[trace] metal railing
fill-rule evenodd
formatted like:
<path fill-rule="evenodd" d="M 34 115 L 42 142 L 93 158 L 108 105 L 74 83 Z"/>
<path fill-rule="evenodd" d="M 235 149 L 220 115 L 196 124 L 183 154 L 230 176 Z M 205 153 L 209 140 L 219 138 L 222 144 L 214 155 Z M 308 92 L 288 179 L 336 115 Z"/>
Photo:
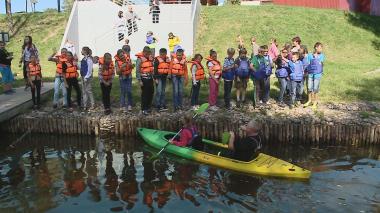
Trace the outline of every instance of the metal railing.
<path fill-rule="evenodd" d="M 120 6 L 135 5 L 150 5 L 152 4 L 152 0 L 111 0 L 111 1 Z M 159 0 L 160 4 L 192 4 L 193 1 L 191 0 Z"/>

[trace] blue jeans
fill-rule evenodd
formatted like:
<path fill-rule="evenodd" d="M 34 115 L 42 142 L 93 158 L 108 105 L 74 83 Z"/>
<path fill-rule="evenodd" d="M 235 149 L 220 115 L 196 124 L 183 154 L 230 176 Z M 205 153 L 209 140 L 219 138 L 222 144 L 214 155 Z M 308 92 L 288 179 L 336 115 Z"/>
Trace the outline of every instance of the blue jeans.
<path fill-rule="evenodd" d="M 301 100 L 302 99 L 303 89 L 303 81 L 291 81 L 291 104 L 294 104 L 296 100 L 297 98 L 297 100 Z"/>
<path fill-rule="evenodd" d="M 283 98 L 286 90 L 287 88 L 288 82 L 287 78 L 283 77 L 282 78 L 278 78 L 278 80 L 280 87 L 280 91 L 278 99 L 279 102 L 283 102 Z"/>
<path fill-rule="evenodd" d="M 321 77 L 319 73 L 319 75 L 315 74 L 309 74 L 308 77 L 308 92 L 318 93 L 319 91 Z"/>
<path fill-rule="evenodd" d="M 53 103 L 54 105 L 58 104 L 59 98 L 59 92 L 60 88 L 62 90 L 63 98 L 63 105 L 66 106 L 68 105 L 67 100 L 67 91 L 64 82 L 64 78 L 61 76 L 57 76 L 55 77 L 54 86 L 54 94 Z"/>
<path fill-rule="evenodd" d="M 157 79 L 158 83 L 156 85 L 155 103 L 155 105 L 157 108 L 166 107 L 165 93 L 166 89 L 166 77 L 161 77 Z"/>
<path fill-rule="evenodd" d="M 121 77 L 119 81 L 120 81 L 120 87 L 121 91 L 120 98 L 120 107 L 127 107 L 126 102 L 126 97 L 127 95 L 128 102 L 128 106 L 132 106 L 132 78 L 130 77 L 123 78 Z"/>
<path fill-rule="evenodd" d="M 182 103 L 183 89 L 184 78 L 181 76 L 174 76 L 172 77 L 173 87 L 173 103 L 175 108 L 182 107 Z"/>

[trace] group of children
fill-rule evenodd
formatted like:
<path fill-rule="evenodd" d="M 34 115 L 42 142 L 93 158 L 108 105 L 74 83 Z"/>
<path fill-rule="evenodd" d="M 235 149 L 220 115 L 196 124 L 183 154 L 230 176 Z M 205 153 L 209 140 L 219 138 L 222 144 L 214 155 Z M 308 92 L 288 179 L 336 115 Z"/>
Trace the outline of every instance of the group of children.
<path fill-rule="evenodd" d="M 284 95 L 288 92 L 290 96 L 289 107 L 292 108 L 300 103 L 302 97 L 304 81 L 308 84 L 308 101 L 303 105 L 316 107 L 318 100 L 319 84 L 323 72 L 324 54 L 322 53 L 323 45 L 319 42 L 315 43 L 313 53 L 307 53 L 307 49 L 300 44 L 300 39 L 296 37 L 293 45 L 285 45 L 277 55 L 268 54 L 268 45 L 259 46 L 257 53 L 248 58 L 248 51 L 240 44 L 238 51 L 238 57 L 234 58 L 235 54 L 235 48 L 227 48 L 227 56 L 222 64 L 218 59 L 217 51 L 211 49 L 206 60 L 206 66 L 202 66 L 203 56 L 195 53 L 193 60 L 187 60 L 183 49 L 178 49 L 174 52 L 169 52 L 164 48 L 159 49 L 159 55 L 155 57 L 151 47 L 145 46 L 142 52 L 136 54 L 137 59 L 135 65 L 131 59 L 129 45 L 124 45 L 113 57 L 110 53 L 106 53 L 101 57 L 93 57 L 90 47 L 83 47 L 81 52 L 83 57 L 79 63 L 77 57 L 65 48 L 61 49 L 60 54 L 54 53 L 48 60 L 56 63 L 56 70 L 53 107 L 58 107 L 59 91 L 62 90 L 64 107 L 72 109 L 71 92 L 73 87 L 77 94 L 77 105 L 87 110 L 93 109 L 95 105 L 92 89 L 93 69 L 94 63 L 100 65 L 98 74 L 102 95 L 102 100 L 106 114 L 111 113 L 111 103 L 110 96 L 114 77 L 118 74 L 120 85 L 120 106 L 123 111 L 131 111 L 133 106 L 132 93 L 132 70 L 136 68 L 136 78 L 141 88 L 141 110 L 144 115 L 148 115 L 152 110 L 152 104 L 159 111 L 167 111 L 166 95 L 167 80 L 171 78 L 173 94 L 173 105 L 174 111 L 183 110 L 183 100 L 184 86 L 191 82 L 191 105 L 194 110 L 199 107 L 199 97 L 201 89 L 202 81 L 206 80 L 206 73 L 208 73 L 209 94 L 208 99 L 211 110 L 217 110 L 217 101 L 221 79 L 224 83 L 224 104 L 226 109 L 231 109 L 231 96 L 233 85 L 236 89 L 236 102 L 237 108 L 247 101 L 247 87 L 250 79 L 253 80 L 255 90 L 254 95 L 254 101 L 256 105 L 269 103 L 270 79 L 273 69 L 280 85 L 280 91 L 278 99 L 279 106 L 284 106 Z M 27 70 L 29 82 L 32 87 L 32 98 L 36 108 L 40 106 L 40 92 L 42 81 L 41 67 L 33 54 Z M 78 78 L 80 73 L 82 88 L 80 88 Z M 35 92 L 37 97 L 35 101 Z"/>

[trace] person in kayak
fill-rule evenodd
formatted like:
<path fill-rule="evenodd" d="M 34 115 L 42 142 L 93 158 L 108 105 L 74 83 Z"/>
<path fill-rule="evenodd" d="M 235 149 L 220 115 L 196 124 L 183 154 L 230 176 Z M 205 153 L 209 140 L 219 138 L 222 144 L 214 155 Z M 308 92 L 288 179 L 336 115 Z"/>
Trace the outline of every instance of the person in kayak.
<path fill-rule="evenodd" d="M 260 128 L 261 130 L 261 126 L 256 120 L 252 120 L 247 124 L 241 127 L 241 128 L 245 133 L 246 137 L 240 138 L 236 137 L 234 132 L 230 131 L 230 137 L 228 145 L 228 149 L 232 151 L 231 156 L 233 158 L 237 160 L 244 161 L 249 161 L 256 157 L 257 153 L 261 148 L 261 137 L 259 136 Z"/>
<path fill-rule="evenodd" d="M 179 139 L 176 138 L 169 141 L 171 143 L 175 145 L 183 147 L 187 146 L 201 151 L 203 150 L 203 146 L 202 139 L 199 133 L 198 132 L 196 127 L 193 122 L 193 116 L 190 114 L 188 114 L 184 116 L 183 121 L 183 126 Z"/>

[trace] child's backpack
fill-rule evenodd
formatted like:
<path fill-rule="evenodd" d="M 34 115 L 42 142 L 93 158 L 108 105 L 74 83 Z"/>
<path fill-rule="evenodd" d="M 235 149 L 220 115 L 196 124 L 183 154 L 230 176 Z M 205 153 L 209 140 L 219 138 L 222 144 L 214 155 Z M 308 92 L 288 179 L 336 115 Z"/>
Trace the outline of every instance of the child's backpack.
<path fill-rule="evenodd" d="M 192 147 L 194 149 L 201 151 L 203 151 L 204 147 L 204 144 L 203 144 L 201 135 L 199 134 L 195 127 L 190 128 L 188 129 L 190 130 L 192 134 L 192 138 L 189 143 L 188 146 Z"/>
<path fill-rule="evenodd" d="M 239 65 L 236 71 L 237 76 L 242 77 L 240 78 L 245 78 L 249 76 L 250 66 L 249 68 L 249 63 L 248 59 L 244 60 L 243 60 L 239 58 L 238 61 L 239 59 Z"/>
<path fill-rule="evenodd" d="M 318 74 L 323 73 L 323 68 L 322 63 L 319 58 L 320 57 L 315 57 L 314 53 L 313 55 L 312 53 L 312 58 L 309 65 L 307 66 L 307 70 L 309 74 Z"/>

